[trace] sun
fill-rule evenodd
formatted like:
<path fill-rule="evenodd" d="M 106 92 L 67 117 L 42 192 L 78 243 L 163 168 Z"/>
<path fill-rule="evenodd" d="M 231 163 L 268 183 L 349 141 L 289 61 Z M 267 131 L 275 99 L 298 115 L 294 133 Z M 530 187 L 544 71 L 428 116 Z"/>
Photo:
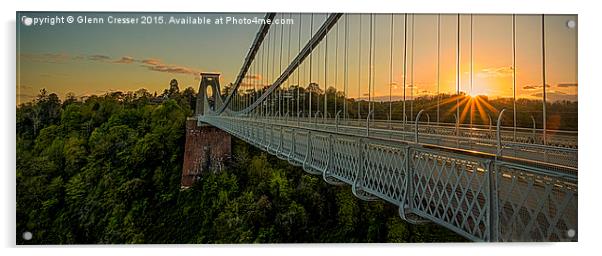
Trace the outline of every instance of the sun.
<path fill-rule="evenodd" d="M 475 98 L 479 96 L 479 95 L 478 93 L 474 91 L 469 91 L 471 92 L 467 92 L 467 96 L 471 98 Z"/>

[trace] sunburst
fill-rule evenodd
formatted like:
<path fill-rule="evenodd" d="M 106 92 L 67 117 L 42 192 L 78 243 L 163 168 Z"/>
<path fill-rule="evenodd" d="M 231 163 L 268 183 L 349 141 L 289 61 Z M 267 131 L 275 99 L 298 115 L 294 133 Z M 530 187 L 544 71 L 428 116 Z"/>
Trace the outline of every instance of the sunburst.
<path fill-rule="evenodd" d="M 464 95 L 459 95 L 452 97 L 440 102 L 441 105 L 451 103 L 455 101 L 454 106 L 445 113 L 447 115 L 451 114 L 457 111 L 460 112 L 460 116 L 458 122 L 463 123 L 466 119 L 470 117 L 474 121 L 480 119 L 483 123 L 487 123 L 489 120 L 488 112 L 492 113 L 492 115 L 496 115 L 500 112 L 497 109 L 487 102 L 486 98 L 480 95 L 472 94 L 466 94 Z"/>

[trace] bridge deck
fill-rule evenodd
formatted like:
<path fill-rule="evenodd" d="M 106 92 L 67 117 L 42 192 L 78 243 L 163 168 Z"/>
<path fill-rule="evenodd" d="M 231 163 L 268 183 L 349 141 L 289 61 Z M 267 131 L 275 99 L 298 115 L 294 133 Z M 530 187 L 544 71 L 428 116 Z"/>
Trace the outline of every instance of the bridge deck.
<path fill-rule="evenodd" d="M 577 232 L 577 175 L 572 169 L 558 164 L 558 170 L 497 158 L 487 150 L 495 148 L 491 143 L 470 141 L 470 150 L 450 150 L 446 147 L 412 142 L 415 138 L 411 131 L 386 130 L 378 128 L 370 129 L 368 137 L 365 130 L 356 126 L 340 125 L 325 123 L 321 124 L 236 117 L 218 116 L 203 116 L 201 120 L 226 131 L 277 156 L 303 168 L 310 173 L 322 176 L 329 183 L 351 185 L 356 196 L 368 200 L 378 198 L 399 206 L 401 217 L 409 221 L 428 220 L 448 228 L 474 241 L 577 241 L 577 236 L 569 237 L 566 232 L 571 229 Z M 428 142 L 453 143 L 435 134 L 420 134 L 420 140 Z M 512 154 L 531 158 L 533 147 L 516 148 Z M 465 142 L 452 141 L 464 145 Z"/>

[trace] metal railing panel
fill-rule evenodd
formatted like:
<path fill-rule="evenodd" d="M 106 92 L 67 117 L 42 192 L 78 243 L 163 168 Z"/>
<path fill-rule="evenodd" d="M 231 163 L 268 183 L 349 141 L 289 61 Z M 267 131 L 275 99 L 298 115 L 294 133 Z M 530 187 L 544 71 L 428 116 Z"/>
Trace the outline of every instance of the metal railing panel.
<path fill-rule="evenodd" d="M 489 240 L 489 204 L 489 186 L 488 163 L 476 158 L 440 152 L 434 150 L 417 148 L 411 150 L 411 167 L 414 175 L 412 179 L 414 190 L 409 200 L 413 200 L 413 212 L 449 228 L 473 240 Z"/>
<path fill-rule="evenodd" d="M 371 143 L 366 144 L 365 153 L 363 179 L 363 189 L 379 197 L 397 205 L 401 205 L 406 196 L 407 191 L 408 171 L 406 167 L 408 147 L 397 147 L 380 143 Z"/>
<path fill-rule="evenodd" d="M 499 200 L 499 209 L 498 213 L 499 225 L 499 240 L 504 241 L 577 241 L 577 212 L 578 197 L 576 176 L 568 175 L 560 175 L 532 167 L 503 162 L 495 163 L 496 174 L 497 192 Z M 574 231 L 574 236 L 570 236 L 570 230 Z"/>

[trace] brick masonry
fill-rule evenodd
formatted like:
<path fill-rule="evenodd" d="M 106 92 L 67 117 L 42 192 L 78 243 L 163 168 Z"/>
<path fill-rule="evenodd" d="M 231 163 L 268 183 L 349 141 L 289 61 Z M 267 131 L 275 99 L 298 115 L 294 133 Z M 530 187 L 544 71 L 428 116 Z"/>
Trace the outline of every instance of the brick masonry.
<path fill-rule="evenodd" d="M 197 119 L 189 118 L 186 123 L 186 139 L 181 182 L 181 188 L 187 188 L 193 185 L 195 181 L 199 180 L 202 174 L 208 171 L 212 171 L 216 172 L 221 170 L 226 162 L 231 158 L 231 135 L 215 127 L 208 125 L 197 125 Z"/>

